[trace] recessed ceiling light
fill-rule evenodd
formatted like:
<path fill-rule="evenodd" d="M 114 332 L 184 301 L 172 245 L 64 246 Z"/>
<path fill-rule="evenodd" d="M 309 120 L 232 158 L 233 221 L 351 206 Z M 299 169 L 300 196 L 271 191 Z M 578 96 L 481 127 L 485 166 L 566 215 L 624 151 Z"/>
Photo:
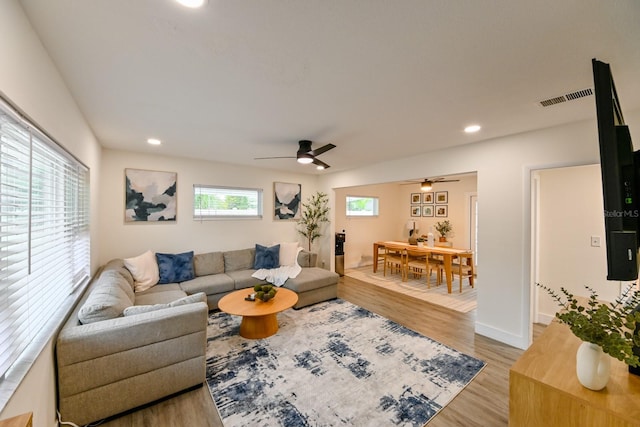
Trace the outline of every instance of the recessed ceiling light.
<path fill-rule="evenodd" d="M 191 8 L 197 8 L 201 7 L 205 4 L 207 0 L 176 0 L 178 3 L 184 6 Z"/>
<path fill-rule="evenodd" d="M 481 128 L 481 126 L 477 125 L 470 125 L 466 127 L 465 127 L 464 131 L 467 133 L 473 133 L 478 132 Z"/>
<path fill-rule="evenodd" d="M 150 138 L 147 140 L 148 144 L 153 145 L 161 145 L 161 141 L 158 139 L 152 138 Z"/>
<path fill-rule="evenodd" d="M 325 167 L 321 165 L 317 165 L 316 168 L 318 170 L 324 170 L 325 168 Z"/>

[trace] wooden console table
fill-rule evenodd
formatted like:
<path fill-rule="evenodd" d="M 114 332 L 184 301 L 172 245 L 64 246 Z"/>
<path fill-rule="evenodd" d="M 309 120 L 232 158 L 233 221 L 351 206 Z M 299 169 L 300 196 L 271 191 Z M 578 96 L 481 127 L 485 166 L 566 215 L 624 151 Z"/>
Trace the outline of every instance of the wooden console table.
<path fill-rule="evenodd" d="M 30 412 L 25 414 L 19 415 L 8 419 L 0 420 L 0 427 L 32 427 L 32 413 Z"/>
<path fill-rule="evenodd" d="M 573 426 L 580 427 L 621 427 L 640 426 L 640 377 L 629 373 L 627 365 L 615 359 L 612 360 L 611 377 L 605 389 L 598 391 L 592 391 L 582 386 L 578 381 L 576 373 L 576 351 L 581 342 L 566 326 L 554 320 L 510 369 L 509 427 L 569 427 Z"/>

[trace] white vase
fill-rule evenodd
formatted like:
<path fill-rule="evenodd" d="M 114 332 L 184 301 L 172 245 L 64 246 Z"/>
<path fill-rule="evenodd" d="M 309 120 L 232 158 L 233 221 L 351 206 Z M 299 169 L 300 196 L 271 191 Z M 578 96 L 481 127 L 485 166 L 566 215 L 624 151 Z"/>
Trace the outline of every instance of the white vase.
<path fill-rule="evenodd" d="M 606 385 L 610 376 L 611 358 L 608 354 L 604 353 L 601 347 L 595 344 L 587 342 L 582 342 L 578 349 L 576 356 L 576 366 L 577 376 L 580 383 L 587 388 L 597 391 L 603 389 Z"/>

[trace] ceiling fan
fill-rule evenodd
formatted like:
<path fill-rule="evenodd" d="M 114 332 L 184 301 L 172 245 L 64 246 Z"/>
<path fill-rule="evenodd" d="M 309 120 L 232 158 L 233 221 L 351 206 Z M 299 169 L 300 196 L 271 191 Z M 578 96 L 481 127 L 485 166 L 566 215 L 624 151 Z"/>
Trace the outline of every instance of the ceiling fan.
<path fill-rule="evenodd" d="M 316 157 L 336 147 L 334 144 L 327 144 L 314 150 L 311 149 L 312 141 L 306 140 L 299 140 L 299 148 L 295 156 L 260 157 L 258 158 L 254 158 L 254 160 L 274 159 L 283 158 L 295 158 L 300 164 L 308 164 L 312 163 L 316 165 L 318 170 L 326 169 L 331 167 Z"/>
<path fill-rule="evenodd" d="M 447 179 L 443 177 L 439 177 L 437 178 L 427 178 L 423 180 L 420 184 L 420 189 L 423 191 L 430 191 L 432 188 L 434 183 L 454 182 L 458 182 L 460 180 L 458 179 Z M 415 182 L 411 182 L 403 185 L 414 184 L 415 184 Z"/>

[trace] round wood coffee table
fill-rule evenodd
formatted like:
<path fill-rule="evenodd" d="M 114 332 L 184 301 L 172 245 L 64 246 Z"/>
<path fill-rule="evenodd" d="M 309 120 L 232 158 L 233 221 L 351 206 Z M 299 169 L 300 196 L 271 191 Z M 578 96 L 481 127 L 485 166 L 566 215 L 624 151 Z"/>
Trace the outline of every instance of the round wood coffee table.
<path fill-rule="evenodd" d="M 275 334 L 278 330 L 277 312 L 278 313 L 292 307 L 298 300 L 298 295 L 294 292 L 288 289 L 282 288 L 278 288 L 274 298 L 266 302 L 260 300 L 252 301 L 246 301 L 244 298 L 255 291 L 251 287 L 233 292 L 225 296 L 219 301 L 218 306 L 221 311 L 229 314 L 242 316 L 240 328 L 240 335 L 245 338 L 254 339 L 265 338 Z"/>

